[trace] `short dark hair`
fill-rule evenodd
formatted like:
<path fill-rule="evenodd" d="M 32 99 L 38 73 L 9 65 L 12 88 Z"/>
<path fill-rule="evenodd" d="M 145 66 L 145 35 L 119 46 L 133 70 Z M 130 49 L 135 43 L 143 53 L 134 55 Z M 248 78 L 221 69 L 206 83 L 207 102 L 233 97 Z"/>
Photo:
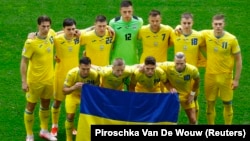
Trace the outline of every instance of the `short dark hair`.
<path fill-rule="evenodd" d="M 153 56 L 149 56 L 145 58 L 144 64 L 147 65 L 156 65 L 156 60 Z"/>
<path fill-rule="evenodd" d="M 76 25 L 76 21 L 74 19 L 70 18 L 65 18 L 67 19 L 64 19 L 63 23 L 63 27 L 68 26 Z"/>
<path fill-rule="evenodd" d="M 87 65 L 91 64 L 91 59 L 88 57 L 82 57 L 79 62 L 79 64 L 83 64 Z"/>
<path fill-rule="evenodd" d="M 149 16 L 156 17 L 157 15 L 161 15 L 160 11 L 154 9 L 150 11 Z"/>
<path fill-rule="evenodd" d="M 41 15 L 43 16 L 39 16 L 37 20 L 38 25 L 39 25 L 43 22 L 50 22 L 51 25 L 52 23 L 52 22 L 50 18 L 51 17 L 49 17 L 46 15 Z"/>
<path fill-rule="evenodd" d="M 188 12 L 186 12 L 182 14 L 181 17 L 182 18 L 189 19 L 189 18 L 193 19 L 193 14 Z"/>
<path fill-rule="evenodd" d="M 132 6 L 132 2 L 129 0 L 123 0 L 120 5 L 120 7 L 127 7 Z"/>
<path fill-rule="evenodd" d="M 99 15 L 97 16 L 96 17 L 95 22 L 106 22 L 107 20 L 105 16 L 103 15 Z"/>

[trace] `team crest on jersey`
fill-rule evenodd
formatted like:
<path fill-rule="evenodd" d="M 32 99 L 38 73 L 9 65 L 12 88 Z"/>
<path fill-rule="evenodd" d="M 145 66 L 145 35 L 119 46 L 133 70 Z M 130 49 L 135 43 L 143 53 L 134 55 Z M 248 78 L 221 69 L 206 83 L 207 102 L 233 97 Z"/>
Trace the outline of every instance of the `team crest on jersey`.
<path fill-rule="evenodd" d="M 184 78 L 185 81 L 191 80 L 189 79 L 191 78 L 190 75 L 185 75 Z"/>
<path fill-rule="evenodd" d="M 214 47 L 214 52 L 218 52 L 218 47 Z"/>
<path fill-rule="evenodd" d="M 73 47 L 71 46 L 69 46 L 68 49 L 69 52 L 72 52 L 73 51 Z"/>
<path fill-rule="evenodd" d="M 158 42 L 154 42 L 154 46 L 158 46 Z"/>
<path fill-rule="evenodd" d="M 51 48 L 49 46 L 47 49 L 48 54 L 49 53 L 51 52 Z"/>
<path fill-rule="evenodd" d="M 137 29 L 137 26 L 136 25 L 132 25 L 132 29 Z"/>
<path fill-rule="evenodd" d="M 185 45 L 184 47 L 183 45 L 183 50 L 186 51 L 188 47 Z"/>
<path fill-rule="evenodd" d="M 101 51 L 104 50 L 104 46 L 102 45 L 100 45 L 100 49 Z"/>

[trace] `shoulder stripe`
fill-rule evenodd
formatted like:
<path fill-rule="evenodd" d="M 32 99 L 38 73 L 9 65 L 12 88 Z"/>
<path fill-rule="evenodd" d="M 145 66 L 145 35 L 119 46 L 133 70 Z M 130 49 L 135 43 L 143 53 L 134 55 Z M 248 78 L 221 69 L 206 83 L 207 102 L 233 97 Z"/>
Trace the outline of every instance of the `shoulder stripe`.
<path fill-rule="evenodd" d="M 115 22 L 120 20 L 121 17 L 120 16 L 115 18 Z"/>
<path fill-rule="evenodd" d="M 138 17 L 134 15 L 133 14 L 133 19 L 139 20 L 138 19 Z"/>

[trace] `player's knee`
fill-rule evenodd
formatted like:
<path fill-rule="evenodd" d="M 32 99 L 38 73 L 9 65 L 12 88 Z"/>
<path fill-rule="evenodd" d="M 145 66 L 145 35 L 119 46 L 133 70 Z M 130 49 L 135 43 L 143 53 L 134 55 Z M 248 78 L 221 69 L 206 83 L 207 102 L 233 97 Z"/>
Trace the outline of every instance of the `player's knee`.
<path fill-rule="evenodd" d="M 53 104 L 53 108 L 58 109 L 60 107 L 61 101 L 59 101 L 55 100 Z"/>
<path fill-rule="evenodd" d="M 66 120 L 69 122 L 73 122 L 74 120 L 74 114 L 67 114 L 67 116 Z"/>
<path fill-rule="evenodd" d="M 196 124 L 197 120 L 196 121 L 196 117 L 191 117 L 189 120 L 190 124 Z"/>

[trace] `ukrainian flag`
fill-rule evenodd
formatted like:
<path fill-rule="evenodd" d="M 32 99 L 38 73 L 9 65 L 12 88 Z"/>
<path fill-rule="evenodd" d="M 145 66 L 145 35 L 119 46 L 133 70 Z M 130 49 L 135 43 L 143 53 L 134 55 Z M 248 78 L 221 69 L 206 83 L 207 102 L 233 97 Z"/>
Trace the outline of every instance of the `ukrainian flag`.
<path fill-rule="evenodd" d="M 133 125 L 139 125 L 137 124 L 148 125 L 156 124 L 164 125 L 175 124 L 177 123 L 179 108 L 179 100 L 177 94 L 147 93 L 139 93 L 123 91 L 119 91 L 100 87 L 92 85 L 84 84 L 82 88 L 80 110 L 78 125 L 78 132 L 76 137 L 76 141 L 90 141 L 91 132 L 91 125 Z"/>

